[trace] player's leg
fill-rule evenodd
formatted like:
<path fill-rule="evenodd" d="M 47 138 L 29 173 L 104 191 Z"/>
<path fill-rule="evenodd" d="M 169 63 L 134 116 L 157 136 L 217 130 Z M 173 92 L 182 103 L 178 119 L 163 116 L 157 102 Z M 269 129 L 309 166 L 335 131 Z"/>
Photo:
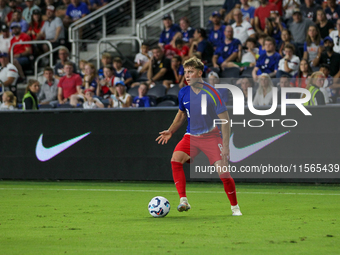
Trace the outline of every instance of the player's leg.
<path fill-rule="evenodd" d="M 177 209 L 181 212 L 183 211 L 187 211 L 190 209 L 190 205 L 188 202 L 186 195 L 186 179 L 183 167 L 183 164 L 189 160 L 190 160 L 190 156 L 184 152 L 182 151 L 174 151 L 171 161 L 173 177 L 180 199 L 180 203 Z"/>
<path fill-rule="evenodd" d="M 224 188 L 225 192 L 227 195 L 231 205 L 232 215 L 235 216 L 241 216 L 242 214 L 239 207 L 237 200 L 235 183 L 229 172 L 224 172 L 221 170 L 218 173 L 220 178 L 223 183 Z M 216 169 L 222 169 L 224 165 L 222 164 L 222 160 L 221 160 L 214 162 Z M 228 167 L 228 166 L 229 165 L 225 166 Z M 223 168 L 226 169 L 228 168 Z"/>

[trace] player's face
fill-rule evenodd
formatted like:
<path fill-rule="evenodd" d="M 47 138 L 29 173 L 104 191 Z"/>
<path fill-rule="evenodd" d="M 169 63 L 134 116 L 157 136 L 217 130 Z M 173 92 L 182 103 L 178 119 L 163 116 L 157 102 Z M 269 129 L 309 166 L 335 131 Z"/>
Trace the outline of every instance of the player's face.
<path fill-rule="evenodd" d="M 202 71 L 197 69 L 193 67 L 186 67 L 185 69 L 184 67 L 185 76 L 186 82 L 187 80 L 188 85 L 193 85 L 198 79 L 202 77 Z"/>
<path fill-rule="evenodd" d="M 292 57 L 293 55 L 293 51 L 290 49 L 289 48 L 285 48 L 285 54 L 289 56 L 287 57 Z"/>
<path fill-rule="evenodd" d="M 289 37 L 289 35 L 287 31 L 283 31 L 281 35 L 281 39 L 284 41 L 287 41 Z"/>
<path fill-rule="evenodd" d="M 170 28 L 172 24 L 172 20 L 170 19 L 164 19 L 163 22 L 165 28 Z"/>
<path fill-rule="evenodd" d="M 145 96 L 147 92 L 147 88 L 146 85 L 142 84 L 144 85 L 140 85 L 138 89 L 138 91 L 140 96 Z"/>
<path fill-rule="evenodd" d="M 270 53 L 274 51 L 275 50 L 274 45 L 271 41 L 265 41 L 265 50 Z"/>
<path fill-rule="evenodd" d="M 308 35 L 312 38 L 314 38 L 317 34 L 316 28 L 314 27 L 309 27 L 308 31 Z"/>
<path fill-rule="evenodd" d="M 238 10 L 236 10 L 235 12 L 234 10 L 233 16 L 235 21 L 237 22 L 241 22 L 243 17 L 242 12 Z"/>
<path fill-rule="evenodd" d="M 93 92 L 89 91 L 88 90 L 85 94 L 85 98 L 89 101 L 93 96 Z"/>

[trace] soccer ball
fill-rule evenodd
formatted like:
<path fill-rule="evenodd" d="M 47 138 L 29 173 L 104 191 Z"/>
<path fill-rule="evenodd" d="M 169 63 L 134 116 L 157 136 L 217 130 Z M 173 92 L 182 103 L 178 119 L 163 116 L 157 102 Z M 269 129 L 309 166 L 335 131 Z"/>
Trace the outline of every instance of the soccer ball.
<path fill-rule="evenodd" d="M 149 203 L 148 206 L 149 213 L 154 217 L 164 217 L 169 213 L 170 209 L 170 205 L 169 201 L 165 198 L 161 196 L 157 196 L 153 198 L 152 198 Z"/>

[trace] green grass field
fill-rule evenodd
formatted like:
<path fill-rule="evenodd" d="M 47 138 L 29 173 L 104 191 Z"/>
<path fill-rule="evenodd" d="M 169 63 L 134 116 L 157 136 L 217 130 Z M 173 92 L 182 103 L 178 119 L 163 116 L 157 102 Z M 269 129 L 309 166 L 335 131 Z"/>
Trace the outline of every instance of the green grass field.
<path fill-rule="evenodd" d="M 176 209 L 179 199 L 173 183 L 118 182 L 109 183 L 91 182 L 24 182 L 0 181 L 0 255 L 60 254 L 207 254 L 340 254 L 340 185 L 315 185 L 237 184 L 238 198 L 243 216 L 232 217 L 228 199 L 224 193 L 222 183 L 189 183 L 187 195 L 192 208 L 189 212 L 178 213 Z M 171 202 L 171 212 L 164 218 L 154 218 L 149 215 L 147 208 L 149 200 L 156 195 L 164 196 Z"/>

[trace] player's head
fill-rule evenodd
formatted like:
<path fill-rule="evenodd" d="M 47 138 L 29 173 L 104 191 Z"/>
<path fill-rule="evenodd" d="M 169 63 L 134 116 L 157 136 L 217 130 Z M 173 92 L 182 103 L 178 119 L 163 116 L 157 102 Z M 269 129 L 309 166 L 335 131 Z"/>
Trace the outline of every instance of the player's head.
<path fill-rule="evenodd" d="M 204 67 L 204 63 L 203 65 L 202 61 L 195 57 L 193 57 L 185 61 L 183 65 L 185 73 L 185 78 L 188 84 L 189 85 L 193 85 L 197 80 L 202 78 Z M 192 83 L 191 84 L 191 79 L 194 82 Z"/>

